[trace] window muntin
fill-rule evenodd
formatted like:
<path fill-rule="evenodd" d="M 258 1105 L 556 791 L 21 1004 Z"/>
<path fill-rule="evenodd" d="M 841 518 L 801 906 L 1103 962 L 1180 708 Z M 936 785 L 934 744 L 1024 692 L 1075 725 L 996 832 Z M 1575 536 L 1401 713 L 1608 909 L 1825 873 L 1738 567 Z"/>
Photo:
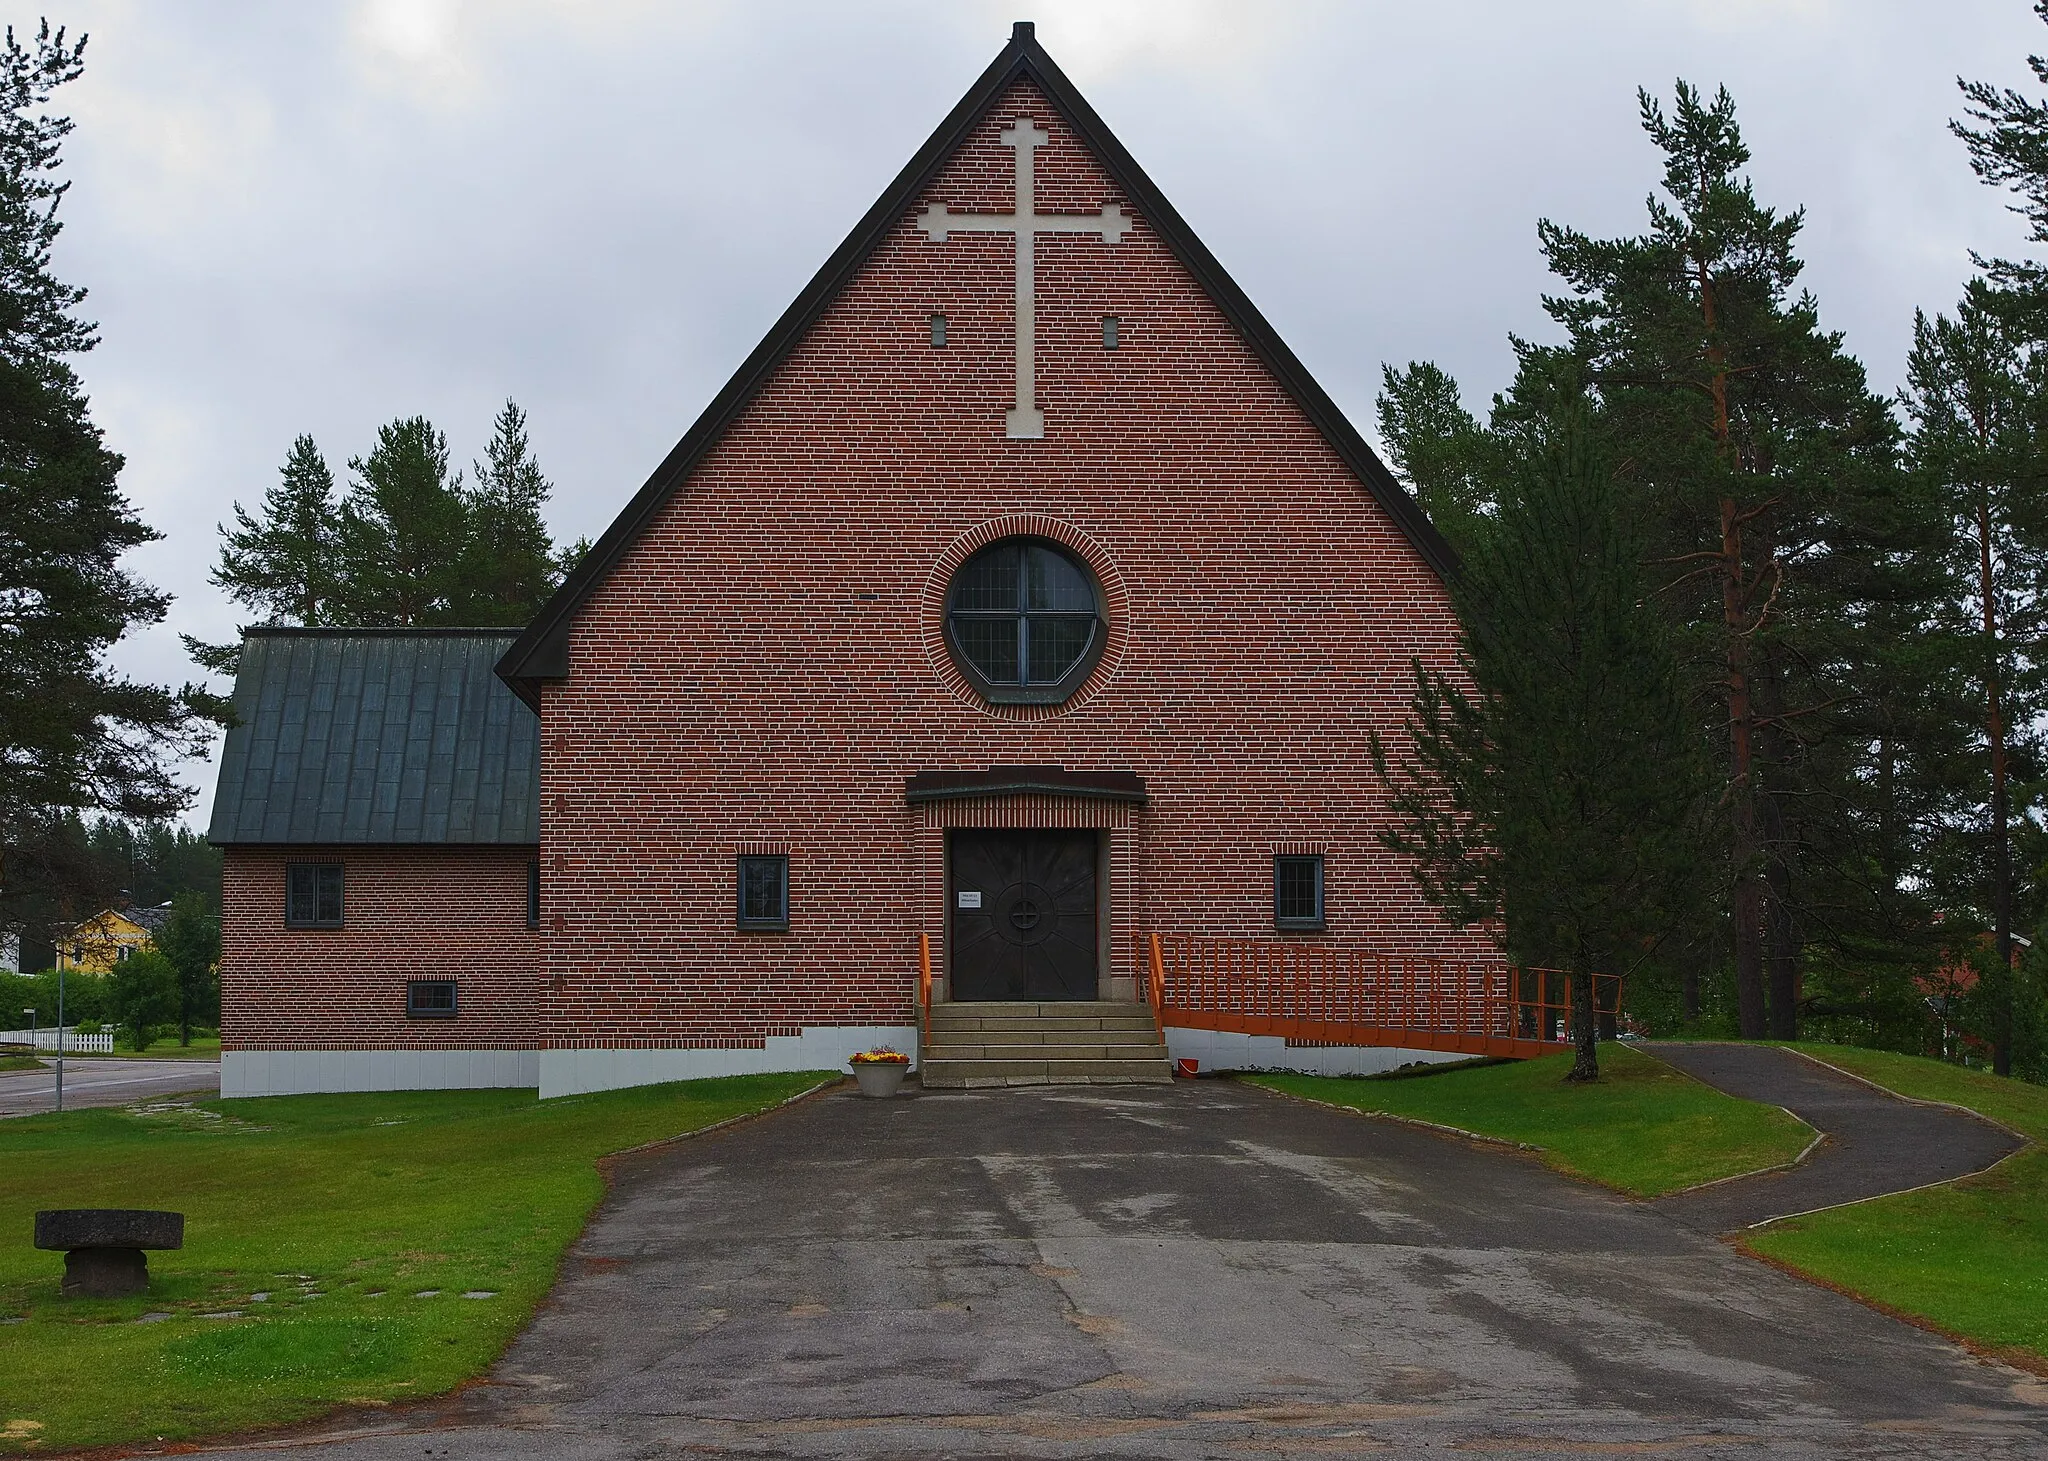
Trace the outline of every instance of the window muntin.
<path fill-rule="evenodd" d="M 341 927 L 343 923 L 343 865 L 339 863 L 294 863 L 287 865 L 287 883 L 285 921 L 288 927 L 315 928 Z"/>
<path fill-rule="evenodd" d="M 737 927 L 742 930 L 783 932 L 788 929 L 788 859 L 786 855 L 745 855 L 738 858 Z"/>
<path fill-rule="evenodd" d="M 1061 548 L 1043 540 L 1020 538 L 1001 541 L 977 553 L 957 570 L 948 593 L 946 631 L 957 661 L 982 693 L 993 702 L 1056 703 L 1070 695 L 1100 654 L 1104 633 L 1098 589 L 1086 569 Z"/>
<path fill-rule="evenodd" d="M 407 984 L 406 1014 L 408 1018 L 455 1018 L 457 1014 L 457 983 L 452 980 L 410 980 Z"/>
<path fill-rule="evenodd" d="M 1274 857 L 1274 919 L 1276 927 L 1281 930 L 1314 931 L 1324 928 L 1324 860 L 1321 854 L 1283 855 Z"/>

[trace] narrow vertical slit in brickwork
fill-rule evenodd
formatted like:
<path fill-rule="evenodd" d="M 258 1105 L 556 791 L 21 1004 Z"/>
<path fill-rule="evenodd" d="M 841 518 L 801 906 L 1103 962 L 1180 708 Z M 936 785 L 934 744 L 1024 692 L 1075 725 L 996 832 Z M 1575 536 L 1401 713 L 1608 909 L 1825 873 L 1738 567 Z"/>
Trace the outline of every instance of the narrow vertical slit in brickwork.
<path fill-rule="evenodd" d="M 947 316 L 942 313 L 934 313 L 929 316 L 930 343 L 933 348 L 944 348 L 947 343 Z"/>

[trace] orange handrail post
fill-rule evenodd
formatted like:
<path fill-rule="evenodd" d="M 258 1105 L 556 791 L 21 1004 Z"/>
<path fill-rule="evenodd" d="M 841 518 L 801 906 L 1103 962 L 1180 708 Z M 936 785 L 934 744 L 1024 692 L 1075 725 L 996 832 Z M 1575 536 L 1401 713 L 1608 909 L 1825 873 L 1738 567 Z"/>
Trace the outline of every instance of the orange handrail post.
<path fill-rule="evenodd" d="M 1164 973 L 1160 937 L 1156 931 L 1150 935 L 1150 973 L 1149 986 L 1150 1000 L 1155 1013 L 1155 1022 L 1163 1037 L 1164 1025 L 1163 1015 L 1164 1001 Z"/>
<path fill-rule="evenodd" d="M 920 932 L 919 1027 L 920 1041 L 928 1040 L 932 981 L 931 956 L 929 934 Z"/>

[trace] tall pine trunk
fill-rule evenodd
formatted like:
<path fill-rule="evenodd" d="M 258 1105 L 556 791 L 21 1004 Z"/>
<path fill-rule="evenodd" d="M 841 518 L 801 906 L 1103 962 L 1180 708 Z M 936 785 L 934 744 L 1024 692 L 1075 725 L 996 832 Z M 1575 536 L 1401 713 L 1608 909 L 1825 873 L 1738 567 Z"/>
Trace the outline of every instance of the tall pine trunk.
<path fill-rule="evenodd" d="M 1574 1063 L 1566 1079 L 1571 1082 L 1589 1082 L 1600 1079 L 1597 1047 L 1598 1031 L 1595 1010 L 1594 979 L 1589 960 L 1581 953 L 1574 953 L 1570 970 L 1570 995 L 1572 1012 Z"/>
<path fill-rule="evenodd" d="M 2013 1011 L 2011 863 L 2005 732 L 2002 709 L 2002 678 L 1993 572 L 1992 533 L 1988 501 L 1980 487 L 1977 515 L 1981 601 L 1985 648 L 1985 702 L 1991 775 L 1990 816 L 1994 945 L 2001 976 L 1996 988 L 1993 1016 L 1993 1070 L 2002 1077 L 2011 1075 Z"/>
<path fill-rule="evenodd" d="M 1726 636 L 1725 667 L 1731 759 L 1728 797 L 1731 828 L 1731 905 L 1739 1027 L 1742 1038 L 1760 1038 L 1767 1032 L 1761 935 L 1764 895 L 1754 777 L 1754 717 L 1748 660 L 1741 525 L 1734 499 L 1725 498 L 1720 502 L 1722 599 Z"/>

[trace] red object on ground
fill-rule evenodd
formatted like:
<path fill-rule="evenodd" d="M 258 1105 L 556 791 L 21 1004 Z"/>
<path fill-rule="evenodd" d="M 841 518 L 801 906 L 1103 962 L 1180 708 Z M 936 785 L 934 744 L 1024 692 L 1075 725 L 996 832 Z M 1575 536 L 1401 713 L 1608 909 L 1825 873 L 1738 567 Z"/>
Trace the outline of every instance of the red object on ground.
<path fill-rule="evenodd" d="M 1179 1058 L 1176 1063 L 1176 1075 L 1185 1078 L 1195 1078 L 1199 1072 L 1199 1060 L 1195 1058 Z"/>

